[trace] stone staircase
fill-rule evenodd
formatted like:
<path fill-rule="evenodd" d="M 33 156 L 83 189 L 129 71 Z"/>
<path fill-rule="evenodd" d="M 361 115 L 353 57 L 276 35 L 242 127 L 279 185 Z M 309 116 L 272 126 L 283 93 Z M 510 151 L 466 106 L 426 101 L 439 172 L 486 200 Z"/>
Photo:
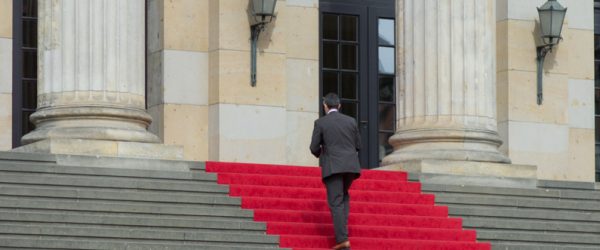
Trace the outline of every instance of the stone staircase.
<path fill-rule="evenodd" d="M 578 183 L 539 181 L 536 188 L 517 188 L 447 185 L 424 183 L 422 187 L 423 192 L 436 194 L 436 204 L 448 206 L 450 216 L 463 218 L 463 224 L 465 228 L 477 229 L 478 240 L 492 242 L 492 249 L 497 250 L 506 249 L 517 250 L 600 249 L 600 190 L 591 183 Z"/>
<path fill-rule="evenodd" d="M 190 168 L 201 170 L 205 166 L 199 163 L 168 161 L 39 155 L 8 153 L 0 153 L 0 249 L 212 249 L 216 250 L 235 249 L 278 249 L 278 237 L 265 235 L 266 225 L 253 221 L 253 212 L 241 209 L 240 200 L 229 196 L 227 187 L 216 184 L 216 175 L 199 171 L 189 172 Z M 106 167 L 90 167 L 94 161 Z M 119 165 L 141 169 L 117 169 Z"/>
<path fill-rule="evenodd" d="M 217 175 L 204 172 L 204 164 L 190 162 L 96 157 L 25 154 L 0 152 L 0 249 L 191 249 L 226 250 L 278 249 L 279 237 L 264 234 L 267 230 L 265 223 L 254 222 L 252 210 L 242 210 L 240 198 L 229 197 L 229 187 L 217 184 Z M 435 194 L 436 205 L 448 206 L 450 217 L 462 217 L 464 229 L 477 229 L 477 241 L 492 242 L 492 249 L 533 250 L 600 249 L 600 191 L 597 184 L 541 181 L 529 188 L 486 187 L 478 185 L 441 184 L 424 180 L 421 191 Z"/>

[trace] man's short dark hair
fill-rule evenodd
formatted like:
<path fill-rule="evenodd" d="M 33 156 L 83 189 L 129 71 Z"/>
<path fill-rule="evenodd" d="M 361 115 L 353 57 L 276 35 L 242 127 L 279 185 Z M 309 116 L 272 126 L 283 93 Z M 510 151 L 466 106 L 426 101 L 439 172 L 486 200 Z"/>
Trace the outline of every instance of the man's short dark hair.
<path fill-rule="evenodd" d="M 340 104 L 340 100 L 337 94 L 330 92 L 323 98 L 324 102 L 325 106 L 326 104 L 329 109 L 333 108 L 337 108 Z"/>

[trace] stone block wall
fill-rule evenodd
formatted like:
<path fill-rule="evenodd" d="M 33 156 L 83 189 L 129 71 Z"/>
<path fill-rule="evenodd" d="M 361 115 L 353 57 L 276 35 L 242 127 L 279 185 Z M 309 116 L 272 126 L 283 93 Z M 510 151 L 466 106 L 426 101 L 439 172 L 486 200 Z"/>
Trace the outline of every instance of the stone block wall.
<path fill-rule="evenodd" d="M 310 155 L 308 148 L 313 122 L 318 116 L 318 0 L 279 0 L 276 7 L 276 17 L 259 36 L 257 58 L 257 83 L 255 88 L 250 85 L 250 18 L 247 1 L 231 0 L 174 0 L 170 1 L 148 0 L 148 103 L 148 111 L 155 118 L 151 128 L 166 144 L 183 145 L 186 159 L 255 162 L 306 165 L 313 165 L 318 162 Z"/>
<path fill-rule="evenodd" d="M 250 85 L 250 19 L 247 1 L 227 0 L 210 0 L 209 83 L 209 159 L 214 160 L 309 165 L 313 165 L 317 163 L 309 153 L 308 148 L 313 122 L 318 116 L 318 1 L 278 1 L 276 8 L 276 17 L 260 35 L 257 48 L 257 79 L 256 88 Z"/>
<path fill-rule="evenodd" d="M 12 39 L 13 35 L 12 28 L 13 23 L 12 20 L 12 0 L 0 0 L 0 151 L 12 149 L 12 65 L 13 43 Z"/>
<path fill-rule="evenodd" d="M 208 1 L 182 0 L 171 1 L 155 0 L 147 0 L 147 83 L 147 107 L 154 120 L 150 128 L 151 131 L 159 136 L 166 145 L 182 145 L 184 149 L 184 157 L 189 160 L 207 160 L 208 154 L 208 60 Z"/>
<path fill-rule="evenodd" d="M 582 181 L 594 181 L 594 44 L 594 17 L 592 0 L 558 0 L 568 10 L 562 34 L 563 40 L 545 59 L 543 79 L 544 101 L 542 106 L 536 104 L 537 82 L 536 46 L 540 44 L 537 7 L 541 6 L 546 0 L 497 0 L 497 107 L 499 132 L 505 144 L 500 149 L 508 155 L 515 164 L 538 165 L 538 179 Z"/>

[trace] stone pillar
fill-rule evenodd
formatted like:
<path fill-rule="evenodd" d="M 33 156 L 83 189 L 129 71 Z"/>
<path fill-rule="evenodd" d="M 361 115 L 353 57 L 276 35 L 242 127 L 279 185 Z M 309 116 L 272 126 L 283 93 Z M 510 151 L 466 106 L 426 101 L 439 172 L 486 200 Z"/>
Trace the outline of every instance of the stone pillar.
<path fill-rule="evenodd" d="M 171 157 L 163 154 L 153 155 L 151 148 L 160 146 L 158 137 L 146 130 L 152 120 L 145 110 L 145 0 L 39 0 L 38 57 L 38 109 L 30 118 L 37 128 L 22 138 L 22 144 L 29 144 L 18 150 L 26 151 L 56 153 L 128 155 L 126 147 L 139 149 L 150 153 L 137 152 L 131 155 L 165 158 L 180 158 L 175 147 L 168 147 L 176 157 Z"/>
<path fill-rule="evenodd" d="M 507 163 L 511 161 L 497 150 L 502 143 L 497 131 L 496 111 L 495 0 L 397 0 L 398 39 L 397 56 L 398 65 L 397 132 L 390 140 L 395 152 L 383 159 L 383 165 L 393 165 L 404 162 L 427 159 Z"/>

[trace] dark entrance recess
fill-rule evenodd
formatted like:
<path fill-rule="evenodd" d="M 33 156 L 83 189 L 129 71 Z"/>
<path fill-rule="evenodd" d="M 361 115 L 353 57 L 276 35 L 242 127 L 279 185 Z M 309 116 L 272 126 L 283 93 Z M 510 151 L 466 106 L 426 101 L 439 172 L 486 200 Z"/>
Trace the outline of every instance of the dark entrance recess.
<path fill-rule="evenodd" d="M 13 147 L 17 147 L 21 145 L 20 140 L 22 136 L 34 129 L 34 125 L 29 120 L 29 116 L 36 110 L 37 104 L 37 32 L 38 12 L 37 0 L 15 0 L 13 3 L 13 79 L 13 100 L 12 104 L 13 110 L 13 126 L 12 143 Z"/>
<path fill-rule="evenodd" d="M 596 182 L 600 182 L 600 0 L 594 0 L 594 29 L 595 37 L 594 35 L 595 53 L 595 116 L 595 158 L 596 178 Z"/>
<path fill-rule="evenodd" d="M 360 128 L 363 147 L 360 153 L 361 165 L 365 168 L 373 168 L 379 166 L 382 158 L 393 151 L 387 140 L 394 133 L 396 116 L 395 97 L 395 41 L 394 0 L 388 0 L 342 0 L 321 0 L 320 8 L 320 96 L 333 92 L 338 93 L 342 101 L 342 112 L 356 119 Z"/>

